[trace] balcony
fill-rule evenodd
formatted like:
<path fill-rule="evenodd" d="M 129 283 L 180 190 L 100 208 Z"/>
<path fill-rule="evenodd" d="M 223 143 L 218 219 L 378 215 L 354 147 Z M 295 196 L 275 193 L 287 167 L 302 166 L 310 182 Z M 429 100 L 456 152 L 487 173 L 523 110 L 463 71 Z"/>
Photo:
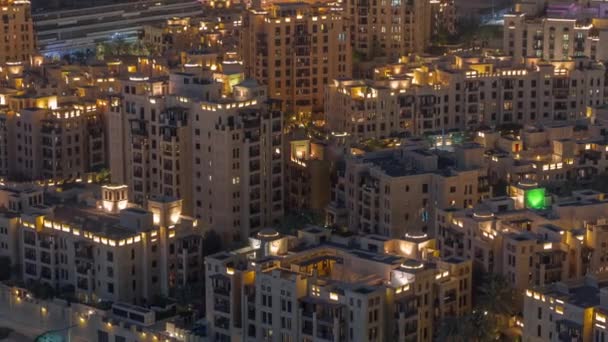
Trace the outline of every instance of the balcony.
<path fill-rule="evenodd" d="M 39 247 L 47 249 L 51 249 L 52 243 L 53 242 L 45 239 L 39 241 Z"/>
<path fill-rule="evenodd" d="M 225 296 L 229 296 L 230 294 L 230 290 L 228 287 L 224 287 L 216 286 L 218 287 L 213 287 L 213 293 L 219 295 Z"/>
<path fill-rule="evenodd" d="M 230 321 L 228 318 L 222 317 L 216 317 L 215 320 L 214 325 L 215 327 L 227 330 L 230 329 Z"/>
<path fill-rule="evenodd" d="M 29 249 L 29 248 L 25 250 L 24 257 L 27 260 L 36 261 L 36 254 L 35 250 Z"/>
<path fill-rule="evenodd" d="M 88 283 L 87 279 L 85 278 L 79 278 L 77 282 L 77 287 L 78 289 L 87 291 L 89 290 Z"/>
<path fill-rule="evenodd" d="M 215 303 L 214 306 L 214 310 L 217 311 L 227 314 L 230 314 L 230 308 L 228 304 L 226 303 Z"/>
<path fill-rule="evenodd" d="M 312 336 L 313 332 L 313 326 L 311 321 L 305 321 L 303 326 L 302 328 L 302 332 L 304 335 L 308 335 Z"/>
<path fill-rule="evenodd" d="M 83 265 L 78 265 L 76 268 L 76 272 L 79 274 L 84 275 L 88 275 L 88 271 L 92 269 L 91 268 L 90 265 L 89 265 L 81 264 Z"/>

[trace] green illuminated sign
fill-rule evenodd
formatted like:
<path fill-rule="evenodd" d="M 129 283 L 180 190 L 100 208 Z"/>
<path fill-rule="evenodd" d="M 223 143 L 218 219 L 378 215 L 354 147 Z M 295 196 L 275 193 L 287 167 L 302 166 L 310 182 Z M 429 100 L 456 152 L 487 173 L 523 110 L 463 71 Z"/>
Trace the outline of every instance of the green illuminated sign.
<path fill-rule="evenodd" d="M 533 209 L 543 209 L 545 206 L 545 188 L 538 188 L 536 189 L 529 190 L 525 192 L 525 207 Z"/>

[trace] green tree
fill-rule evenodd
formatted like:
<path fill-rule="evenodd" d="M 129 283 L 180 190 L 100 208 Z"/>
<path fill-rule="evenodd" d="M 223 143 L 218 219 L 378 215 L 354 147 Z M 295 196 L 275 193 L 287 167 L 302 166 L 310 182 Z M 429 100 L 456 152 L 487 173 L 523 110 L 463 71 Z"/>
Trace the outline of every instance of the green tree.
<path fill-rule="evenodd" d="M 309 210 L 303 209 L 296 212 L 289 213 L 283 216 L 281 220 L 274 228 L 280 232 L 284 234 L 292 234 L 295 230 L 303 228 L 308 225 L 324 226 L 324 218 L 323 213 L 313 210 Z"/>
<path fill-rule="evenodd" d="M 111 181 L 111 177 L 110 170 L 106 168 L 102 168 L 99 172 L 98 171 L 95 178 L 96 182 L 100 183 L 105 184 L 109 183 Z"/>
<path fill-rule="evenodd" d="M 502 275 L 491 273 L 484 276 L 481 284 L 477 289 L 476 310 L 486 314 L 496 328 L 497 333 L 509 327 L 509 320 L 520 311 L 523 300 L 511 286 L 507 279 Z"/>
<path fill-rule="evenodd" d="M 437 333 L 436 341 L 457 342 L 466 342 L 470 341 L 477 342 L 482 342 L 495 340 L 497 335 L 495 324 L 488 314 L 482 311 L 474 310 L 471 314 L 458 317 L 452 316 L 444 318 Z"/>
<path fill-rule="evenodd" d="M 46 283 L 43 283 L 39 281 L 35 281 L 28 286 L 28 288 L 33 296 L 38 299 L 48 299 L 52 298 L 56 296 L 56 292 L 55 289 Z"/>
<path fill-rule="evenodd" d="M 517 293 L 511 286 L 507 279 L 498 274 L 491 273 L 485 275 L 482 284 L 477 288 L 478 292 L 478 298 L 477 307 L 481 310 L 487 311 L 493 314 L 500 315 L 511 316 L 517 313 L 518 309 L 517 300 Z"/>

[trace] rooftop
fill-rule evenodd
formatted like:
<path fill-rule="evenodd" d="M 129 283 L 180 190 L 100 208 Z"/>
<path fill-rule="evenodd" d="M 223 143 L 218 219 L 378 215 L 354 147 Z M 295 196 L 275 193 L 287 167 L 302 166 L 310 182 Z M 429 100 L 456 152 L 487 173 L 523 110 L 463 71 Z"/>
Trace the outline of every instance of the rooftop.
<path fill-rule="evenodd" d="M 122 239 L 130 237 L 137 234 L 137 230 L 121 226 L 119 216 L 106 213 L 95 208 L 81 207 L 71 205 L 63 206 L 64 205 L 55 207 L 53 216 L 51 220 L 77 226 L 81 229 L 95 234 L 112 239 Z M 124 210 L 131 210 L 136 208 L 130 208 Z"/>

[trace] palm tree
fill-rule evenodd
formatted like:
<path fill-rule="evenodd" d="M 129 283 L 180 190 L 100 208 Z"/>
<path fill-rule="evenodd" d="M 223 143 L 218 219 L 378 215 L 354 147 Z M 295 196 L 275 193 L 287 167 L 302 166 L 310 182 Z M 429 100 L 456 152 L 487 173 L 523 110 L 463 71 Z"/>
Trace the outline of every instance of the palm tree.
<path fill-rule="evenodd" d="M 478 309 L 488 312 L 495 315 L 512 316 L 518 312 L 518 300 L 516 291 L 514 291 L 507 279 L 498 274 L 486 274 L 482 283 L 478 288 L 478 298 L 477 305 Z"/>
<path fill-rule="evenodd" d="M 498 274 L 486 274 L 482 283 L 477 289 L 478 296 L 476 306 L 477 310 L 487 315 L 488 319 L 492 321 L 495 328 L 496 333 L 508 328 L 510 319 L 521 310 L 522 300 L 518 294 L 511 286 L 507 279 Z"/>
<path fill-rule="evenodd" d="M 467 316 L 460 317 L 450 316 L 443 319 L 436 337 L 436 341 L 459 342 L 464 339 L 464 325 L 468 323 Z"/>
<path fill-rule="evenodd" d="M 495 326 L 493 321 L 484 311 L 474 310 L 471 314 L 458 317 L 452 316 L 444 318 L 442 322 L 436 337 L 436 341 L 457 342 L 469 342 L 467 341 L 480 342 L 491 341 L 496 339 Z"/>

